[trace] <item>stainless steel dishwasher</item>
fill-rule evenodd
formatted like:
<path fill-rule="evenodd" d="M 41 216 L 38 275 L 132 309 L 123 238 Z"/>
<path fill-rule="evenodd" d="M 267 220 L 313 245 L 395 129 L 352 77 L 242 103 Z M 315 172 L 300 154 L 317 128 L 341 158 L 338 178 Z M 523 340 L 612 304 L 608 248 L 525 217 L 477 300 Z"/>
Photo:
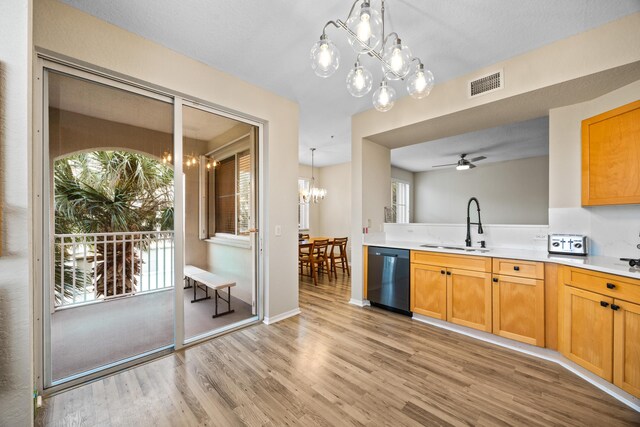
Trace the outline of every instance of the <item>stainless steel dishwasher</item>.
<path fill-rule="evenodd" d="M 367 297 L 373 306 L 376 306 L 407 315 L 411 315 L 410 308 L 410 250 L 376 247 L 370 246 L 368 250 L 367 293 Z"/>

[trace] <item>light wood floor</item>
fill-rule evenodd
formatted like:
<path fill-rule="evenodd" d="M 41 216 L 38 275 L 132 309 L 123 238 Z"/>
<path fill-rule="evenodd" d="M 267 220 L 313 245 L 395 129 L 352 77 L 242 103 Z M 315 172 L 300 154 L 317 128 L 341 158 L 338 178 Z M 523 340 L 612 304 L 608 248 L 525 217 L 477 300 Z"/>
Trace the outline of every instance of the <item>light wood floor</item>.
<path fill-rule="evenodd" d="M 328 284 L 325 278 L 317 287 L 305 280 L 300 285 L 301 315 L 270 326 L 258 325 L 227 335 L 88 385 L 51 397 L 37 415 L 37 425 L 91 426 L 276 425 L 590 425 L 596 426 L 639 425 L 640 415 L 557 365 L 413 321 L 407 317 L 372 308 L 364 309 L 349 305 L 349 282 L 345 277 Z"/>

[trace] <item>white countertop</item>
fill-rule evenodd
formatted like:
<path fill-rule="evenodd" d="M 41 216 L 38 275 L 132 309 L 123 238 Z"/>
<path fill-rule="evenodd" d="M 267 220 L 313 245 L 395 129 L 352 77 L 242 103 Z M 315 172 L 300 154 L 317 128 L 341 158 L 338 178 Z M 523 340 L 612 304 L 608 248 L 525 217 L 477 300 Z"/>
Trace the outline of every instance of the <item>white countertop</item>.
<path fill-rule="evenodd" d="M 377 242 L 363 243 L 367 246 L 373 246 L 424 251 L 471 256 L 478 256 L 548 262 L 583 268 L 596 271 L 628 277 L 640 280 L 640 268 L 635 267 L 633 268 L 625 261 L 621 261 L 617 258 L 601 256 L 578 256 L 556 255 L 550 254 L 545 251 L 528 250 L 524 249 L 498 248 L 487 248 L 490 250 L 486 252 L 474 251 L 475 252 L 438 248 L 430 248 L 420 247 L 425 243 L 401 241 L 391 241 L 387 240 L 383 242 Z"/>

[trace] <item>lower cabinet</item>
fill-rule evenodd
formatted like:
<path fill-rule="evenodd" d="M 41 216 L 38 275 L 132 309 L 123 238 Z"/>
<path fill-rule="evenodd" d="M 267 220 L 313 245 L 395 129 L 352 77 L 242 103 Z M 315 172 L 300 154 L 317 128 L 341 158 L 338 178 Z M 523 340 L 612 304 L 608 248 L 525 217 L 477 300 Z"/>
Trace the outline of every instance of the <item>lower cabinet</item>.
<path fill-rule="evenodd" d="M 614 384 L 637 397 L 640 397 L 640 305 L 624 301 L 614 300 L 614 304 L 617 308 L 614 312 L 614 326 L 613 365 L 614 369 L 613 374 L 613 380 Z"/>
<path fill-rule="evenodd" d="M 564 267 L 564 283 L 561 294 L 561 322 L 560 351 L 566 357 L 631 394 L 640 398 L 640 305 L 638 300 L 640 281 L 569 267 Z"/>
<path fill-rule="evenodd" d="M 492 331 L 491 302 L 491 258 L 457 255 L 451 255 L 413 251 L 412 255 L 411 272 L 411 312 L 423 315 L 488 332 Z"/>
<path fill-rule="evenodd" d="M 491 303 L 491 273 L 471 271 L 456 269 L 449 269 L 447 272 L 447 320 L 453 323 L 469 327 L 488 332 L 492 332 Z"/>
<path fill-rule="evenodd" d="M 447 287 L 447 280 L 446 269 L 435 266 L 417 264 L 411 263 L 411 311 L 420 314 L 443 320 L 446 320 L 447 310 L 447 301 L 446 297 Z"/>
<path fill-rule="evenodd" d="M 492 280 L 493 292 L 493 334 L 541 347 L 545 347 L 545 305 L 544 280 L 521 277 L 516 277 L 501 275 L 495 275 Z"/>
<path fill-rule="evenodd" d="M 563 335 L 561 351 L 566 357 L 608 381 L 612 381 L 613 353 L 613 323 L 614 311 L 610 308 L 614 301 L 613 298 L 568 286 L 564 286 L 563 327 Z"/>

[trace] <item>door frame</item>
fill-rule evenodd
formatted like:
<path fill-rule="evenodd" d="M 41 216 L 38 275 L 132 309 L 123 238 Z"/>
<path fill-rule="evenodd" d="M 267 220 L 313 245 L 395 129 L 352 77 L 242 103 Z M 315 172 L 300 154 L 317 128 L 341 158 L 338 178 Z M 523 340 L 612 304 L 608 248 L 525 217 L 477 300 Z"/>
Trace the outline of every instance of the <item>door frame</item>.
<path fill-rule="evenodd" d="M 176 91 L 137 80 L 111 71 L 89 66 L 48 53 L 36 52 L 33 77 L 33 144 L 31 150 L 31 172 L 32 192 L 31 197 L 33 268 L 33 317 L 34 383 L 38 393 L 46 396 L 99 379 L 172 353 L 177 350 L 262 321 L 264 317 L 265 287 L 264 238 L 266 203 L 265 192 L 268 169 L 268 154 L 267 121 Z M 184 289 L 179 285 L 183 279 L 184 218 L 182 209 L 184 205 L 182 162 L 175 162 L 174 171 L 174 272 L 174 344 L 55 382 L 51 379 L 51 370 L 44 369 L 46 361 L 51 361 L 50 348 L 50 317 L 47 313 L 51 296 L 44 292 L 44 285 L 51 275 L 48 244 L 50 236 L 51 217 L 53 213 L 50 204 L 48 153 L 48 103 L 46 87 L 46 70 L 51 70 L 130 92 L 172 103 L 174 108 L 174 158 L 182 158 L 182 105 L 188 105 L 209 110 L 214 113 L 253 125 L 258 129 L 258 157 L 256 161 L 258 184 L 256 188 L 256 227 L 258 231 L 253 238 L 257 307 L 256 316 L 189 341 L 184 341 Z"/>

